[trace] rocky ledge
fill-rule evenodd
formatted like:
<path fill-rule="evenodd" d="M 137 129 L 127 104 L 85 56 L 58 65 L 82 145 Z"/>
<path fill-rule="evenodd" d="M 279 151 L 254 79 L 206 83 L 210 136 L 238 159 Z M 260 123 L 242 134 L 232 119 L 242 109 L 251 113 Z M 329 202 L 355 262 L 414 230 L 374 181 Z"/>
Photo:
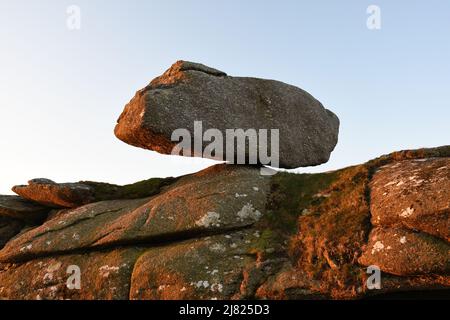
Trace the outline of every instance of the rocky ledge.
<path fill-rule="evenodd" d="M 448 294 L 450 287 L 449 235 L 450 189 L 450 146 L 439 148 L 397 152 L 360 165 L 322 174 L 293 174 L 280 172 L 273 176 L 261 176 L 258 168 L 253 166 L 216 165 L 200 172 L 175 179 L 152 179 L 128 186 L 86 182 L 60 184 L 44 179 L 31 180 L 28 186 L 20 186 L 13 188 L 20 196 L 0 196 L 0 246 L 4 246 L 0 251 L 0 299 L 325 299 L 353 299 L 399 291 L 438 290 Z M 366 285 L 368 266 L 377 266 L 381 271 L 381 289 L 371 291 Z M 69 266 L 77 266 L 81 272 L 81 289 L 67 287 Z M 223 78 L 223 74 L 214 70 L 202 70 L 205 74 Z"/>

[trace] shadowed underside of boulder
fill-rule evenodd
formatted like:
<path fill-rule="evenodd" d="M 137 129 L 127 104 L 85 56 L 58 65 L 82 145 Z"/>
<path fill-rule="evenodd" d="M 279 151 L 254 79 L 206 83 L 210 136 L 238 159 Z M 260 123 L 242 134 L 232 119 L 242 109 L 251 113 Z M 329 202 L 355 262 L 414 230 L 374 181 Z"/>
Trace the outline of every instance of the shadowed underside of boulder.
<path fill-rule="evenodd" d="M 420 224 L 394 223 L 388 219 L 378 219 L 369 209 L 373 207 L 382 212 L 387 203 L 378 203 L 376 180 L 387 176 L 393 166 L 402 174 L 394 178 L 404 181 L 417 174 L 417 179 L 427 174 L 427 197 L 443 197 L 441 186 L 447 184 L 450 177 L 436 170 L 445 166 L 450 156 L 450 147 L 393 153 L 360 165 L 322 174 L 299 174 L 279 173 L 271 177 L 260 175 L 257 167 L 217 165 L 192 175 L 182 177 L 152 197 L 132 200 L 108 200 L 62 211 L 38 227 L 23 232 L 8 242 L 0 252 L 0 298 L 49 299 L 67 298 L 80 299 L 301 299 L 351 299 L 392 292 L 416 290 L 445 290 L 450 288 L 449 244 L 446 233 L 430 232 Z M 64 272 L 68 265 L 79 265 L 82 273 L 82 290 L 72 292 L 65 287 L 67 276 Z M 382 273 L 381 290 L 369 290 L 366 285 L 368 265 L 378 266 Z M 421 192 L 398 194 L 397 201 L 402 206 L 421 201 Z M 409 160 L 424 159 L 412 165 Z M 442 213 L 428 211 L 427 216 Z"/>

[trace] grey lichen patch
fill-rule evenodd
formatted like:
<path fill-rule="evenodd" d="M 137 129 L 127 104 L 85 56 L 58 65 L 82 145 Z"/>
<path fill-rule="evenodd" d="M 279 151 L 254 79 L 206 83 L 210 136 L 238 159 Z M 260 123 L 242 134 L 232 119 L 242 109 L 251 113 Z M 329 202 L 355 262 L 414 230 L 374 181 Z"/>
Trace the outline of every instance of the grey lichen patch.
<path fill-rule="evenodd" d="M 216 227 L 220 227 L 220 221 L 221 223 L 220 215 L 219 213 L 213 212 L 207 212 L 205 215 L 195 222 L 196 225 L 201 227 L 205 227 L 208 228 L 213 226 Z"/>
<path fill-rule="evenodd" d="M 371 253 L 374 254 L 374 253 L 382 251 L 384 248 L 384 243 L 383 245 L 382 241 L 377 241 L 373 244 Z"/>
<path fill-rule="evenodd" d="M 410 207 L 409 207 L 405 209 L 400 213 L 400 217 L 405 218 L 409 217 L 410 216 L 414 213 L 414 208 Z"/>
<path fill-rule="evenodd" d="M 213 244 L 208 248 L 212 251 L 217 252 L 224 252 L 226 251 L 226 247 L 221 243 L 215 243 Z"/>
<path fill-rule="evenodd" d="M 99 273 L 102 277 L 106 278 L 107 276 L 108 278 L 111 273 L 118 273 L 120 269 L 120 266 L 114 266 L 104 265 L 99 268 Z"/>
<path fill-rule="evenodd" d="M 261 212 L 255 209 L 251 203 L 246 203 L 238 213 L 237 211 L 237 219 L 240 221 L 251 220 L 256 222 L 257 221 L 261 218 L 262 214 Z"/>

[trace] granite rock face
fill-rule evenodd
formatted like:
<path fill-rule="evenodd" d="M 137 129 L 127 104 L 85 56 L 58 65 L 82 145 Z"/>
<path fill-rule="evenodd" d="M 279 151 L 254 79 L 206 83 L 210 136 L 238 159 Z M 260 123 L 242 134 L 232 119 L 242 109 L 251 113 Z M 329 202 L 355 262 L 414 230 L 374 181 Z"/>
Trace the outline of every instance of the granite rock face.
<path fill-rule="evenodd" d="M 159 193 L 162 188 L 175 180 L 170 177 L 168 178 L 153 178 L 122 186 L 100 182 L 86 181 L 82 181 L 74 183 L 57 183 L 51 180 L 42 178 L 29 180 L 28 185 L 13 186 L 12 190 L 24 198 L 29 200 L 28 205 L 30 207 L 33 202 L 35 207 L 39 204 L 53 208 L 72 208 L 95 202 L 106 200 L 133 199 L 148 197 L 153 195 Z M 0 211 L 1 209 L 1 197 L 0 199 Z"/>
<path fill-rule="evenodd" d="M 388 227 L 402 227 L 430 234 L 450 241 L 450 158 L 429 158 L 403 161 L 387 165 L 376 172 L 371 183 L 371 203 L 372 225 Z"/>
<path fill-rule="evenodd" d="M 165 154 L 171 154 L 176 143 L 171 140 L 174 130 L 184 128 L 191 133 L 190 150 L 182 155 L 189 156 L 205 156 L 220 160 L 226 160 L 226 129 L 268 129 L 268 146 L 269 154 L 273 142 L 270 137 L 270 129 L 279 129 L 279 167 L 292 168 L 317 165 L 327 162 L 337 142 L 339 126 L 339 119 L 310 94 L 300 88 L 277 81 L 253 78 L 228 76 L 223 72 L 197 63 L 178 61 L 162 75 L 156 78 L 145 88 L 137 92 L 134 98 L 127 104 L 116 125 L 115 134 L 119 139 L 131 145 L 156 151 Z M 204 139 L 200 152 L 194 152 L 194 121 L 201 121 L 203 132 L 209 129 L 217 129 L 222 133 L 223 141 L 217 143 L 223 146 L 223 153 L 209 154 L 202 153 L 212 141 Z M 258 151 L 265 150 L 263 140 L 258 139 Z M 249 150 L 247 141 L 245 152 L 247 164 Z M 236 144 L 233 151 L 234 155 L 238 149 Z M 257 161 L 263 163 L 260 154 Z"/>
<path fill-rule="evenodd" d="M 4 216 L 20 220 L 29 223 L 33 224 L 38 222 L 42 222 L 45 218 L 50 210 L 50 208 L 43 206 L 31 201 L 22 198 L 18 196 L 6 195 L 0 195 L 0 216 Z"/>
<path fill-rule="evenodd" d="M 446 274 L 450 272 L 450 247 L 449 243 L 429 235 L 423 233 L 419 233 L 404 229 L 388 228 L 384 229 L 380 228 L 376 228 L 372 230 L 367 247 L 359 261 L 364 265 L 376 265 L 383 271 L 388 273 L 402 276 L 409 275 L 438 274 Z"/>
<path fill-rule="evenodd" d="M 136 260 L 143 250 L 138 248 L 118 249 L 113 251 L 79 254 L 71 254 L 55 257 L 48 257 L 38 258 L 20 265 L 8 265 L 0 266 L 0 299 L 31 300 L 121 300 L 128 299 L 131 274 Z M 71 281 L 70 276 L 80 270 L 80 289 L 75 288 L 76 280 Z"/>
<path fill-rule="evenodd" d="M 93 200 L 93 190 L 87 185 L 79 183 L 57 183 L 48 179 L 39 178 L 28 181 L 28 185 L 22 185 L 14 186 L 12 189 L 15 193 L 26 199 L 28 199 L 49 207 L 74 207 L 94 201 Z"/>
<path fill-rule="evenodd" d="M 8 195 L 0 195 L 0 248 L 2 248 L 9 240 L 15 236 L 24 228 L 41 224 L 46 218 L 50 210 L 50 208 L 40 205 L 31 201 L 29 201 L 18 196 Z"/>
<path fill-rule="evenodd" d="M 412 276 L 436 274 L 449 274 L 450 267 L 450 157 L 431 157 L 406 160 L 387 164 L 376 170 L 370 185 L 370 196 L 371 222 L 374 226 L 369 236 L 369 241 L 358 261 L 364 265 L 377 265 L 382 271 L 392 274 L 404 276 Z"/>
<path fill-rule="evenodd" d="M 450 289 L 449 244 L 446 233 L 432 232 L 424 224 L 406 223 L 395 208 L 388 216 L 395 219 L 379 218 L 377 214 L 385 213 L 377 203 L 377 194 L 384 188 L 395 186 L 401 181 L 425 180 L 427 197 L 439 200 L 450 177 L 442 172 L 450 156 L 450 147 L 441 148 L 407 151 L 384 156 L 364 164 L 321 174 L 296 174 L 281 172 L 271 176 L 261 176 L 258 167 L 248 166 L 217 165 L 194 174 L 172 179 L 150 196 L 134 199 L 109 199 L 72 208 L 55 210 L 42 225 L 23 228 L 23 223 L 14 227 L 12 218 L 0 219 L 0 236 L 7 244 L 0 251 L 0 299 L 327 299 L 353 299 L 400 291 L 407 295 L 410 290 L 435 290 L 448 295 Z M 422 199 L 420 190 L 412 188 L 412 195 L 405 191 L 383 204 L 387 210 L 393 200 L 399 208 L 411 206 L 412 199 Z M 381 270 L 381 290 L 370 290 L 367 286 L 367 267 L 374 265 Z M 67 288 L 70 266 L 77 266 L 81 272 L 81 289 Z M 443 205 L 420 206 L 425 216 L 440 217 Z M 3 237 L 3 225 L 15 231 Z M 114 189 L 102 188 L 99 195 Z M 392 167 L 398 174 L 392 180 Z M 385 181 L 397 181 L 387 186 Z"/>
<path fill-rule="evenodd" d="M 2 247 L 12 238 L 17 234 L 19 233 L 22 228 L 23 228 L 24 224 L 22 221 L 16 219 L 3 216 L 0 216 L 0 248 L 4 248 Z"/>
<path fill-rule="evenodd" d="M 258 254 L 251 252 L 259 234 L 250 229 L 246 230 L 234 231 L 209 237 L 184 241 L 167 248 L 158 248 L 150 249 L 140 256 L 135 266 L 131 283 L 130 299 L 140 300 L 145 299 L 244 299 L 253 297 L 257 288 L 266 280 L 273 271 L 278 269 L 282 259 L 268 259 L 263 262 L 258 260 Z"/>
<path fill-rule="evenodd" d="M 240 166 L 218 165 L 192 175 L 181 178 L 170 186 L 156 197 L 131 200 L 113 200 L 97 202 L 66 211 L 38 227 L 11 240 L 0 254 L 0 261 L 11 261 L 22 260 L 28 257 L 48 255 L 53 253 L 108 246 L 119 245 L 123 243 L 156 242 L 160 239 L 181 238 L 191 235 L 217 233 L 250 226 L 262 218 L 269 186 L 269 178 L 260 175 L 257 168 Z"/>

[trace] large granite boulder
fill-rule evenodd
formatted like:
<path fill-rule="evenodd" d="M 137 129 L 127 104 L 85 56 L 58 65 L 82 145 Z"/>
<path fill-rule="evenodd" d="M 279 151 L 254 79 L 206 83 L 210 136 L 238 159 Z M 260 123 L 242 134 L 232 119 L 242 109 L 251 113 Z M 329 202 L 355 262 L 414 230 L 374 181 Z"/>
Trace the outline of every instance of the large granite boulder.
<path fill-rule="evenodd" d="M 321 103 L 303 89 L 277 81 L 253 78 L 228 76 L 223 72 L 197 63 L 178 61 L 161 76 L 154 79 L 147 87 L 138 91 L 133 99 L 127 104 L 116 125 L 115 132 L 117 137 L 128 144 L 166 154 L 171 154 L 176 143 L 170 139 L 175 129 L 188 129 L 191 135 L 191 145 L 194 150 L 194 121 L 202 121 L 202 130 L 217 129 L 223 134 L 223 151 L 225 147 L 226 129 L 279 129 L 279 166 L 285 168 L 317 165 L 327 162 L 337 142 L 338 137 L 339 121 L 336 115 L 323 107 Z M 186 156 L 205 156 L 221 160 L 226 160 L 225 152 L 205 155 L 201 153 L 212 142 L 203 140 L 200 152 L 180 152 Z M 258 150 L 265 145 L 258 139 Z M 245 152 L 248 161 L 248 143 Z M 269 151 L 271 145 L 270 132 L 269 137 Z M 259 156 L 258 162 L 264 163 Z M 239 148 L 235 146 L 234 153 Z"/>

